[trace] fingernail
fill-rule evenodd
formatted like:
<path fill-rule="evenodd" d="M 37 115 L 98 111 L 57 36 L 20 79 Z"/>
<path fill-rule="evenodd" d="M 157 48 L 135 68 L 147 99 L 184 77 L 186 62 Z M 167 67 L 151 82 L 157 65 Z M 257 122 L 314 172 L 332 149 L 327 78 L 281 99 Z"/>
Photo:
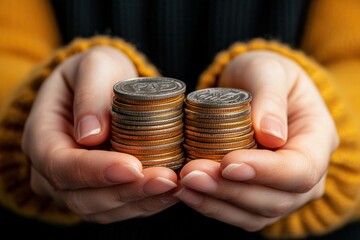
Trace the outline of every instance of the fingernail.
<path fill-rule="evenodd" d="M 194 170 L 185 176 L 181 181 L 181 183 L 187 187 L 203 192 L 215 192 L 218 187 L 218 185 L 216 181 L 206 173 L 202 171 L 196 170 Z"/>
<path fill-rule="evenodd" d="M 158 177 L 151 179 L 146 183 L 145 184 L 143 188 L 144 193 L 148 194 L 149 195 L 155 195 L 163 193 L 168 191 L 178 186 L 177 185 L 177 184 L 170 180 L 162 177 Z"/>
<path fill-rule="evenodd" d="M 222 174 L 223 177 L 229 179 L 229 180 L 242 181 L 249 180 L 255 177 L 256 172 L 255 171 L 252 167 L 245 163 L 232 163 L 223 169 Z"/>
<path fill-rule="evenodd" d="M 77 136 L 76 136 L 78 141 L 92 135 L 99 134 L 101 130 L 101 126 L 100 123 L 96 117 L 92 115 L 88 115 L 80 119 L 80 120 L 77 127 Z"/>
<path fill-rule="evenodd" d="M 185 188 L 183 188 L 174 194 L 175 197 L 184 202 L 190 205 L 197 206 L 201 204 L 203 202 L 204 198 L 201 194 L 195 192 Z"/>
<path fill-rule="evenodd" d="M 271 116 L 268 115 L 268 116 L 263 117 L 261 121 L 260 126 L 262 132 L 273 136 L 282 140 L 286 139 L 285 138 L 285 129 L 284 125 L 280 120 L 275 117 Z"/>
<path fill-rule="evenodd" d="M 131 165 L 120 164 L 116 164 L 116 165 L 111 166 L 105 170 L 104 174 L 105 180 L 106 178 L 109 182 L 116 183 L 120 183 L 131 182 L 143 177 L 145 176 L 138 170 L 138 169 Z"/>

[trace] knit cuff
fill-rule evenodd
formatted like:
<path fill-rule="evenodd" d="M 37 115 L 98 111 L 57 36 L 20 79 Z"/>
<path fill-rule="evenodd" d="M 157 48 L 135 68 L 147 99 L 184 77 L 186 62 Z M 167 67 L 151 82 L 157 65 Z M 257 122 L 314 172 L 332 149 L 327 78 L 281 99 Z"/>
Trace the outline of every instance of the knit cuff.
<path fill-rule="evenodd" d="M 200 77 L 198 88 L 212 87 L 217 86 L 217 80 L 229 62 L 240 54 L 256 50 L 270 50 L 289 58 L 294 61 L 303 68 L 316 85 L 335 122 L 340 139 L 340 146 L 332 155 L 328 169 L 325 193 L 322 198 L 312 201 L 302 207 L 295 212 L 264 229 L 262 233 L 268 237 L 277 238 L 303 237 L 309 235 L 317 235 L 324 234 L 339 228 L 350 221 L 354 214 L 359 202 L 360 178 L 360 141 L 360 131 L 355 114 L 349 109 L 334 80 L 331 75 L 314 61 L 299 51 L 293 50 L 286 46 L 274 41 L 265 41 L 260 39 L 256 39 L 248 43 L 236 43 L 227 50 L 219 53 L 212 64 L 208 67 Z"/>
<path fill-rule="evenodd" d="M 120 39 L 113 39 L 103 36 L 99 36 L 89 39 L 76 39 L 72 43 L 56 52 L 50 59 L 34 71 L 14 95 L 10 103 L 2 112 L 0 119 L 0 203 L 5 207 L 10 209 L 20 215 L 45 221 L 57 224 L 72 224 L 80 222 L 80 218 L 63 207 L 56 204 L 52 199 L 38 196 L 32 192 L 30 185 L 30 161 L 21 148 L 21 141 L 24 125 L 36 96 L 38 90 L 43 82 L 57 66 L 72 55 L 85 51 L 91 47 L 101 45 L 114 47 L 124 53 L 132 62 L 137 70 L 139 76 L 157 76 L 159 74 L 155 67 L 146 60 L 145 56 L 136 50 L 134 46 Z"/>

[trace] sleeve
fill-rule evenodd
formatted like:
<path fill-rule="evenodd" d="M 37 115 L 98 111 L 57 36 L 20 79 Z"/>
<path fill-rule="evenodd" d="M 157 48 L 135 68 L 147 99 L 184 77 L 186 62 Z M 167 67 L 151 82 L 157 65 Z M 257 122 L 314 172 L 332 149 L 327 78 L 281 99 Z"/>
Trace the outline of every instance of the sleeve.
<path fill-rule="evenodd" d="M 30 185 L 30 161 L 22 151 L 21 146 L 21 141 L 24 125 L 36 96 L 37 91 L 41 85 L 56 67 L 72 55 L 85 51 L 91 47 L 100 45 L 113 47 L 125 53 L 133 63 L 138 72 L 139 76 L 158 76 L 159 74 L 156 68 L 148 62 L 145 56 L 141 53 L 132 45 L 118 38 L 112 38 L 105 36 L 98 36 L 88 39 L 84 39 L 80 38 L 76 39 L 69 45 L 57 51 L 45 62 L 32 71 L 24 82 L 14 94 L 13 99 L 4 110 L 0 118 L 0 204 L 9 209 L 21 215 L 56 224 L 74 224 L 80 221 L 79 217 L 68 210 L 58 205 L 51 199 L 38 196 L 32 192 Z"/>
<path fill-rule="evenodd" d="M 45 58 L 49 57 L 52 53 L 59 45 L 60 39 L 53 12 L 49 1 L 45 0 L 35 0 L 31 1 L 23 0 L 2 0 L 0 3 L 0 104 L 13 92 L 17 85 L 32 68 Z"/>
<path fill-rule="evenodd" d="M 312 2 L 306 26 L 301 50 L 294 50 L 285 45 L 275 41 L 266 41 L 259 38 L 246 43 L 235 43 L 227 49 L 217 54 L 212 64 L 204 71 L 199 80 L 198 88 L 217 86 L 217 80 L 228 63 L 237 55 L 256 50 L 268 50 L 276 52 L 291 59 L 299 64 L 306 72 L 316 85 L 335 122 L 340 140 L 340 145 L 331 157 L 327 175 L 325 192 L 322 198 L 310 202 L 288 216 L 262 230 L 265 236 L 271 238 L 299 238 L 314 235 L 321 235 L 339 228 L 352 221 L 360 219 L 360 120 L 359 116 L 360 104 L 360 96 L 358 92 L 360 85 L 360 32 L 357 27 L 360 22 L 360 2 L 355 0 L 321 0 Z"/>

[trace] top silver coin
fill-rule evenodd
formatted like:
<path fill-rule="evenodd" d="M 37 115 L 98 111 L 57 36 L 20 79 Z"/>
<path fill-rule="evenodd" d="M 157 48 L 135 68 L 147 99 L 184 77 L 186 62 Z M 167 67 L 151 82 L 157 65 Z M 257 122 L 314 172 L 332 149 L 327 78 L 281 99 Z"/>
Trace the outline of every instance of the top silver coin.
<path fill-rule="evenodd" d="M 115 84 L 113 89 L 116 96 L 117 96 L 129 99 L 140 100 L 152 100 L 163 99 L 176 96 L 184 93 L 186 89 L 185 83 L 180 80 L 172 78 L 164 77 L 141 77 L 137 78 L 134 78 L 121 81 Z"/>
<path fill-rule="evenodd" d="M 231 88 L 226 88 L 216 87 L 214 88 L 208 88 L 195 91 L 192 92 L 187 95 L 186 102 L 189 104 L 195 105 L 201 107 L 233 107 L 238 106 L 249 103 L 251 101 L 252 97 L 250 93 L 246 91 L 241 89 Z"/>

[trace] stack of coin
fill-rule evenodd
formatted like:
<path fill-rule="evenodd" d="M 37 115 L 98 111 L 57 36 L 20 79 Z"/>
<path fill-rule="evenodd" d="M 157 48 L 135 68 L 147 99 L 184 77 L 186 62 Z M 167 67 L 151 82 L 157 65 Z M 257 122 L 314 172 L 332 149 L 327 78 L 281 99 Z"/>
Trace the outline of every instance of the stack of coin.
<path fill-rule="evenodd" d="M 248 149 L 257 147 L 252 126 L 250 102 L 252 98 L 250 93 L 241 89 L 229 88 L 222 88 L 208 88 L 192 92 L 187 95 L 185 102 L 185 142 L 183 144 L 187 154 L 186 161 L 202 158 L 214 160 L 219 162 L 228 152 L 240 149 Z"/>
<path fill-rule="evenodd" d="M 185 160 L 182 144 L 184 139 L 183 134 L 183 111 L 184 95 L 186 88 L 185 83 L 177 79 L 162 77 L 155 77 L 151 78 L 143 77 L 120 81 L 114 85 L 114 96 L 111 111 L 112 118 L 110 143 L 113 150 L 133 155 L 139 159 L 143 164 L 144 168 L 148 167 L 161 166 L 170 168 L 174 170 L 181 168 Z"/>

